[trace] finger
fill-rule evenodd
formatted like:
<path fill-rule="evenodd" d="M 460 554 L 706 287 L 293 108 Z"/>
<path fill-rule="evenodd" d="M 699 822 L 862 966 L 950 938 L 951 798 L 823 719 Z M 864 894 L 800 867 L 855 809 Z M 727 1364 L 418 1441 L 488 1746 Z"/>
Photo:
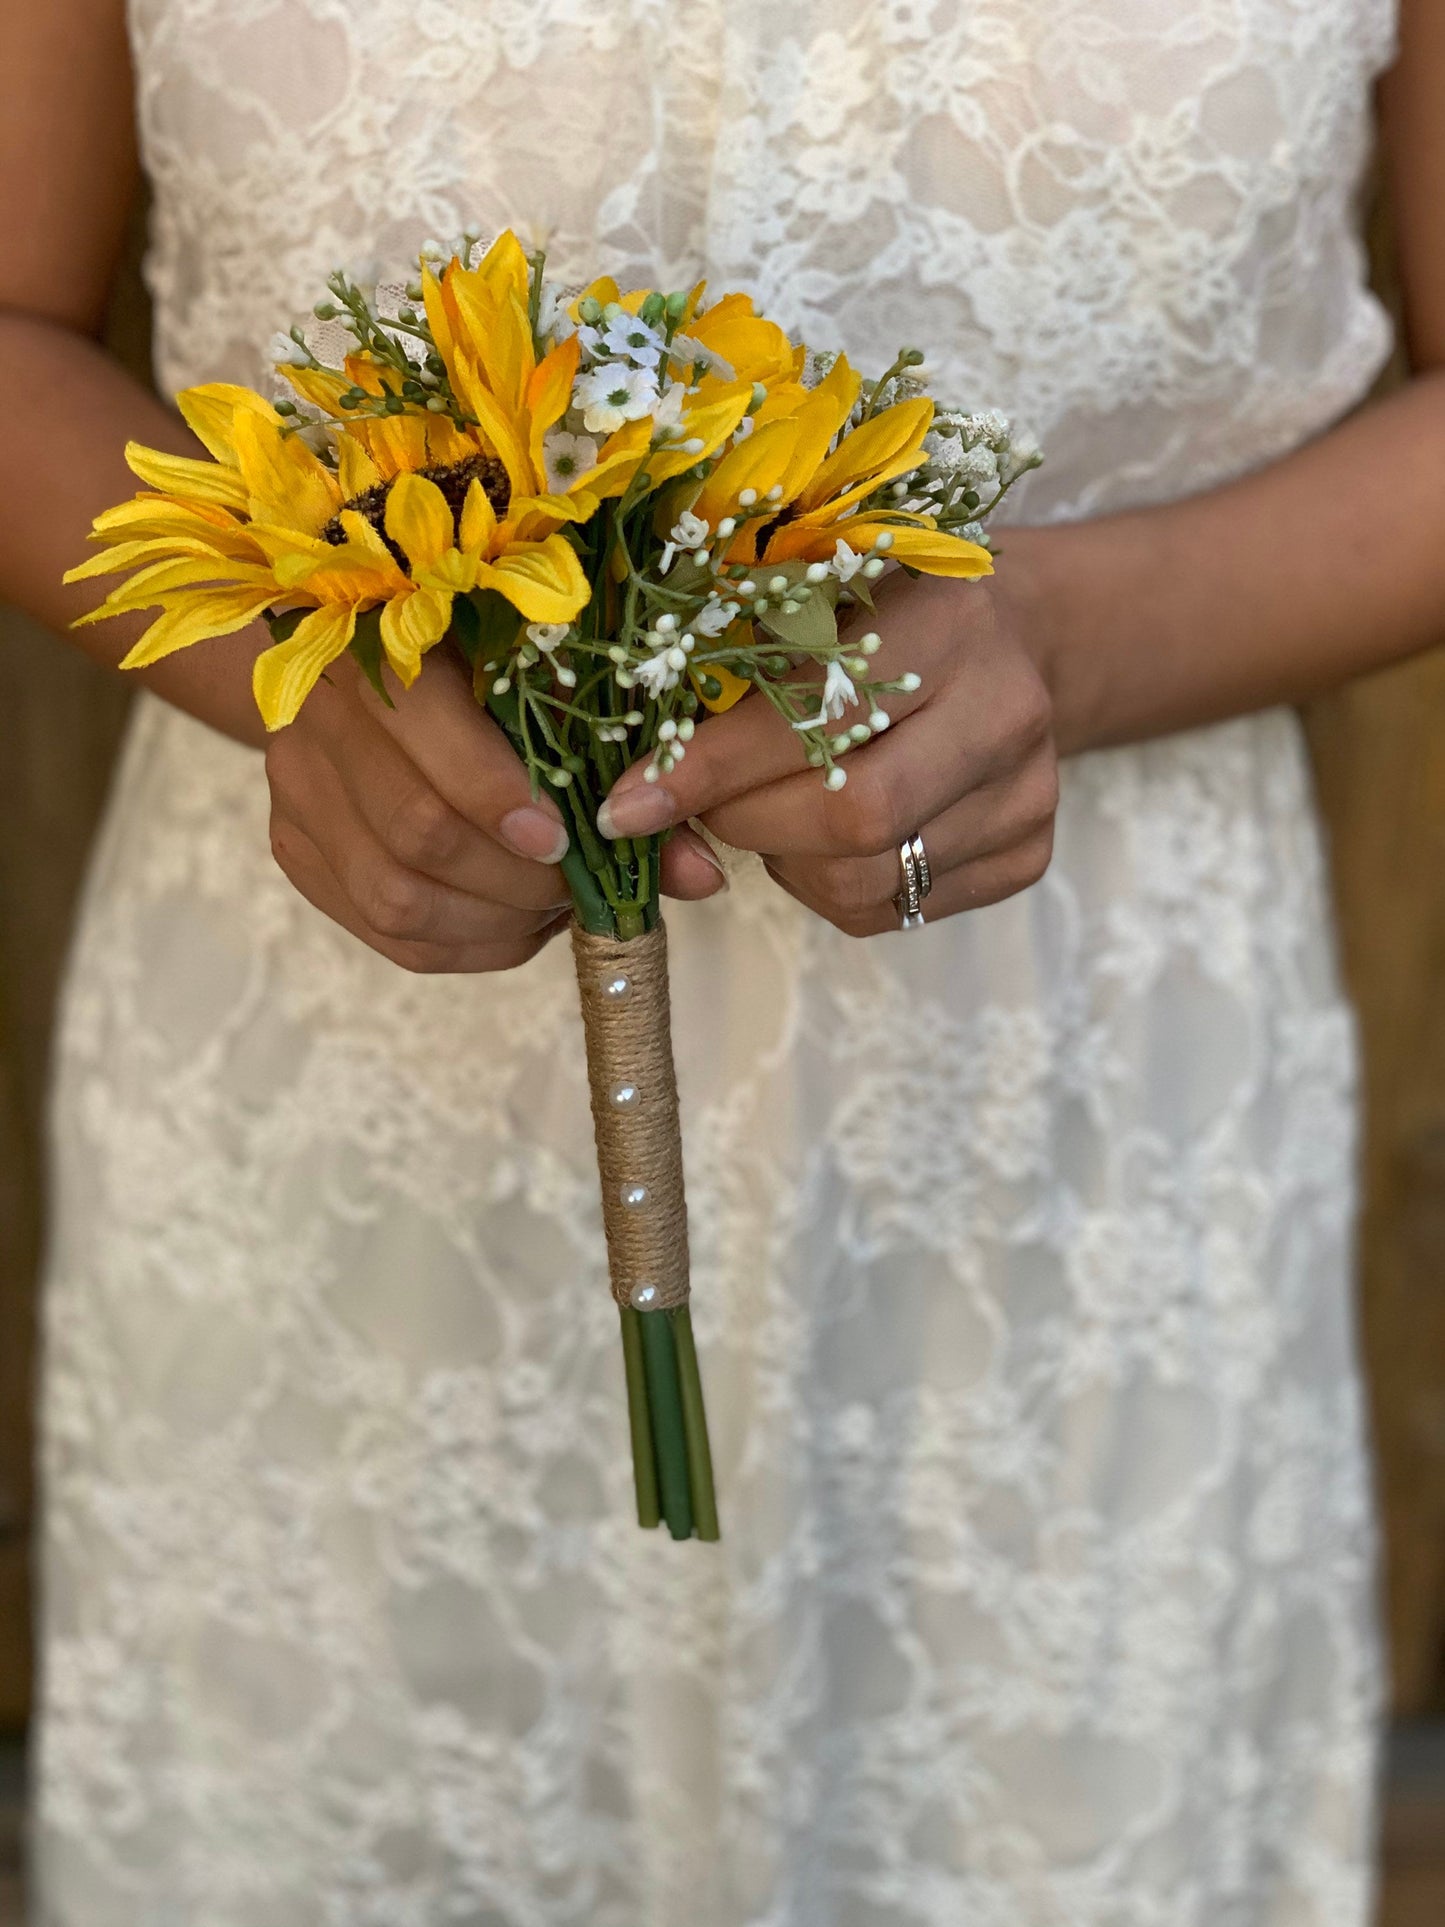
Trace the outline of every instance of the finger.
<path fill-rule="evenodd" d="M 685 758 L 662 780 L 649 784 L 639 763 L 624 773 L 610 792 L 599 813 L 598 826 L 604 835 L 643 835 L 709 812 L 737 796 L 800 773 L 810 774 L 803 739 L 766 697 L 753 693 L 724 714 L 704 719 L 686 748 Z M 889 712 L 896 717 L 910 713 L 922 700 L 921 696 L 899 694 L 888 697 Z M 822 778 L 813 773 L 813 784 L 821 790 Z M 861 709 L 850 717 L 859 720 Z"/>
<path fill-rule="evenodd" d="M 1022 684 L 1011 695 L 1012 715 L 1002 708 L 1002 697 L 989 704 L 924 703 L 898 725 L 845 757 L 846 786 L 830 792 L 815 770 L 787 777 L 701 813 L 705 826 L 724 843 L 773 855 L 882 856 L 967 794 L 999 780 L 1039 753 L 1048 740 L 1048 713 L 1043 701 L 1032 701 L 1032 685 Z"/>
<path fill-rule="evenodd" d="M 300 828 L 315 847 L 366 926 L 394 940 L 448 944 L 489 944 L 533 933 L 556 916 L 557 904 L 521 909 L 475 897 L 404 866 L 385 849 L 351 802 L 337 773 L 319 758 L 307 770 L 308 806 L 298 819 L 279 803 L 274 813 L 277 822 Z"/>
<path fill-rule="evenodd" d="M 441 944 L 394 939 L 368 925 L 342 888 L 315 844 L 295 825 L 278 819 L 272 826 L 272 849 L 279 866 L 298 892 L 318 910 L 370 948 L 408 971 L 428 974 L 493 972 L 514 968 L 526 962 L 566 927 L 570 912 L 538 931 L 506 942 L 465 945 Z"/>
<path fill-rule="evenodd" d="M 403 751 L 457 813 L 516 854 L 534 861 L 557 863 L 567 851 L 567 834 L 559 806 L 546 794 L 533 799 L 528 772 L 503 732 L 476 700 L 462 664 L 439 648 L 428 658 L 423 672 L 408 691 L 392 684 L 396 706 L 387 709 L 352 663 L 344 661 L 334 673 L 337 685 L 316 703 L 316 724 L 324 729 L 344 728 L 357 702 Z"/>
<path fill-rule="evenodd" d="M 959 867 L 936 884 L 922 906 L 925 925 L 931 925 L 965 911 L 981 908 L 1008 898 L 1032 886 L 1045 874 L 1052 854 L 1053 828 L 1051 823 L 1022 842 Z M 843 913 L 812 893 L 806 881 L 791 880 L 774 871 L 777 881 L 792 895 L 848 935 L 859 937 L 879 935 L 901 930 L 901 912 L 892 900 Z"/>
<path fill-rule="evenodd" d="M 721 863 L 705 840 L 693 829 L 683 826 L 672 833 L 663 848 L 661 856 L 661 883 L 665 893 L 679 900 L 702 900 L 728 889 L 728 880 Z"/>
<path fill-rule="evenodd" d="M 569 900 L 565 881 L 557 867 L 515 855 L 454 809 L 394 739 L 358 704 L 345 729 L 326 738 L 324 749 L 308 727 L 280 732 L 267 748 L 267 767 L 274 798 L 285 814 L 316 833 L 326 816 L 337 778 L 353 808 L 383 848 L 401 865 L 474 897 L 530 911 L 548 910 Z"/>
<path fill-rule="evenodd" d="M 1039 753 L 1020 770 L 970 793 L 920 830 L 934 887 L 957 868 L 1024 843 L 1049 826 L 1059 802 L 1057 764 L 1051 755 Z M 806 891 L 830 916 L 858 914 L 892 902 L 904 884 L 898 845 L 883 854 L 853 858 L 781 855 L 770 858 L 768 866 L 778 880 Z"/>

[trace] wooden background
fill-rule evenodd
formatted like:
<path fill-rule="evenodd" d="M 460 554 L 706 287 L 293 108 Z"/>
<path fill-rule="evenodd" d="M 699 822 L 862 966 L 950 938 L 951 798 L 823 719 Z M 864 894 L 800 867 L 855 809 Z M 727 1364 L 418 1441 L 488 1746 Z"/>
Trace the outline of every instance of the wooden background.
<path fill-rule="evenodd" d="M 1308 717 L 1323 804 L 1332 835 L 1344 958 L 1366 1045 L 1367 1133 L 1361 1293 L 1364 1340 L 1371 1378 L 1387 1548 L 1388 1606 L 1397 1711 L 1406 1716 L 1445 1715 L 1445 930 L 1445 651 L 1360 684 L 1316 707 Z M 34 1279 L 42 1237 L 41 1124 L 49 1020 L 73 902 L 124 716 L 124 691 L 14 614 L 0 610 L 0 1192 L 0 1731 L 22 1726 L 28 1703 L 28 1543 L 32 1513 L 29 1428 Z M 112 314 L 111 340 L 131 366 L 146 363 L 146 315 L 133 250 Z"/>

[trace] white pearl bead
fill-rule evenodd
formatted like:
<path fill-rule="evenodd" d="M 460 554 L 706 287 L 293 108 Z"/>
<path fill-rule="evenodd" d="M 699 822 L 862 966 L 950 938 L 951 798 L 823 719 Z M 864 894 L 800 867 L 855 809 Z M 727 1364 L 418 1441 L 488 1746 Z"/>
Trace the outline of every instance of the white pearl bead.
<path fill-rule="evenodd" d="M 639 1106 L 641 1094 L 636 1084 L 629 1081 L 623 1081 L 614 1085 L 609 1093 L 610 1101 L 614 1109 L 621 1111 L 633 1111 Z"/>
<path fill-rule="evenodd" d="M 646 1311 L 655 1307 L 659 1298 L 659 1289 L 654 1283 L 640 1283 L 631 1288 L 629 1295 L 629 1304 L 638 1311 Z"/>
<path fill-rule="evenodd" d="M 635 1210 L 644 1207 L 649 1199 L 648 1187 L 639 1183 L 628 1183 L 621 1186 L 620 1195 L 622 1204 L 629 1209 Z"/>
<path fill-rule="evenodd" d="M 622 972 L 604 980 L 602 987 L 602 995 L 610 1004 L 619 1004 L 626 1001 L 631 993 L 632 987 L 631 978 Z"/>

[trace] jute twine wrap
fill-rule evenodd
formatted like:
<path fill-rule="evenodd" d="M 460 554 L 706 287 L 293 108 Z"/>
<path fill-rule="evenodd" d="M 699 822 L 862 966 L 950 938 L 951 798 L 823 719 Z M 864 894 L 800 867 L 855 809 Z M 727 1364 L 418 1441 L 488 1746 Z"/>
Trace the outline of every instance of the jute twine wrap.
<path fill-rule="evenodd" d="M 655 1285 L 657 1309 L 681 1306 L 689 1295 L 689 1259 L 678 1097 L 672 1048 L 665 926 L 660 923 L 652 932 L 626 942 L 592 934 L 573 924 L 574 960 L 579 984 L 612 1291 L 619 1306 L 629 1306 L 636 1286 Z M 632 1109 L 617 1109 L 611 1094 L 623 1084 L 635 1085 L 640 1097 Z M 622 1202 L 625 1186 L 645 1185 L 648 1199 L 640 1208 Z M 626 998 L 609 999 L 605 986 L 620 975 L 631 981 Z"/>

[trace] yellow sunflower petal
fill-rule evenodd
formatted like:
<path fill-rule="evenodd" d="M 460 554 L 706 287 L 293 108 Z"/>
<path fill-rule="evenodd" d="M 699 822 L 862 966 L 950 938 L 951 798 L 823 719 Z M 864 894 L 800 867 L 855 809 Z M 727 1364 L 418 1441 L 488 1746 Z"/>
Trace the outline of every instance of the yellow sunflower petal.
<path fill-rule="evenodd" d="M 170 557 L 138 570 L 124 583 L 119 585 L 94 609 L 77 618 L 72 626 L 81 627 L 119 614 L 173 602 L 176 591 L 190 590 L 205 585 L 246 585 L 274 601 L 278 586 L 273 571 L 256 565 L 231 563 L 207 552 L 197 556 Z"/>
<path fill-rule="evenodd" d="M 434 567 L 454 544 L 456 531 L 452 512 L 440 488 L 432 481 L 414 473 L 399 475 L 386 498 L 385 521 L 387 533 L 405 552 L 413 569 Z"/>
<path fill-rule="evenodd" d="M 247 587 L 196 591 L 178 594 L 121 661 L 121 669 L 146 667 L 180 649 L 238 631 L 259 616 L 275 598 L 274 587 L 264 592 Z"/>
<path fill-rule="evenodd" d="M 253 670 L 253 694 L 268 731 L 280 729 L 293 721 L 307 695 L 330 664 L 346 651 L 355 629 L 357 610 L 353 605 L 331 604 L 306 615 L 289 638 L 268 648 L 257 658 Z"/>
<path fill-rule="evenodd" d="M 342 505 L 343 497 L 335 477 L 298 436 L 285 436 L 278 427 L 250 414 L 236 416 L 234 431 L 238 464 L 248 492 L 252 519 L 292 527 L 309 534 L 318 534 Z"/>
<path fill-rule="evenodd" d="M 337 480 L 344 498 L 349 501 L 375 487 L 380 486 L 384 478 L 362 442 L 353 434 L 343 434 L 338 439 L 337 451 L 338 459 Z"/>
<path fill-rule="evenodd" d="M 557 346 L 537 364 L 528 383 L 526 399 L 530 420 L 530 451 L 533 467 L 538 477 L 545 476 L 544 438 L 567 411 L 580 358 L 580 342 L 575 334 Z"/>
<path fill-rule="evenodd" d="M 756 314 L 751 299 L 744 294 L 726 295 L 706 311 L 696 316 L 686 330 L 688 337 L 698 341 L 730 364 L 737 379 L 771 385 L 796 375 L 801 355 L 780 327 Z"/>
<path fill-rule="evenodd" d="M 252 412 L 276 424 L 280 419 L 272 405 L 251 390 L 235 384 L 210 383 L 183 390 L 177 395 L 177 405 L 183 418 L 213 457 L 229 466 L 236 466 L 233 426 L 237 412 Z"/>
<path fill-rule="evenodd" d="M 496 538 L 497 519 L 490 500 L 480 482 L 474 479 L 469 485 L 464 499 L 459 529 L 460 546 L 464 551 L 480 555 L 489 552 Z"/>
<path fill-rule="evenodd" d="M 933 418 L 933 401 L 920 397 L 888 408 L 847 434 L 798 495 L 798 506 L 805 513 L 858 483 L 873 478 L 903 455 L 918 453 Z"/>
<path fill-rule="evenodd" d="M 422 655 L 445 635 L 451 619 L 452 594 L 445 589 L 418 588 L 405 595 L 394 597 L 383 608 L 380 623 L 381 638 L 388 660 L 405 687 L 410 687 L 420 670 Z"/>
<path fill-rule="evenodd" d="M 165 494 L 213 504 L 230 509 L 243 510 L 247 507 L 248 487 L 234 469 L 215 462 L 173 455 L 132 442 L 126 445 L 125 458 L 129 467 L 147 485 Z"/>
<path fill-rule="evenodd" d="M 530 622 L 569 622 L 586 604 L 591 593 L 575 551 L 562 535 L 553 535 L 539 545 L 525 544 L 505 552 L 493 563 L 478 566 L 477 585 L 497 588 Z"/>
<path fill-rule="evenodd" d="M 783 482 L 782 506 L 789 504 L 803 491 L 825 462 L 830 446 L 851 413 L 861 388 L 861 380 L 841 354 L 821 383 L 804 398 L 794 414 L 800 428 L 799 440 Z"/>
<path fill-rule="evenodd" d="M 706 480 L 694 510 L 714 528 L 723 517 L 737 512 L 741 492 L 753 488 L 761 499 L 785 476 L 801 433 L 797 420 L 783 419 L 757 431 L 731 448 Z"/>
<path fill-rule="evenodd" d="M 654 486 L 660 485 L 710 457 L 736 430 L 746 416 L 753 392 L 751 383 L 725 384 L 704 404 L 685 411 L 680 443 L 654 452 L 647 458 L 647 469 Z M 681 444 L 700 441 L 703 447 L 686 452 Z"/>

